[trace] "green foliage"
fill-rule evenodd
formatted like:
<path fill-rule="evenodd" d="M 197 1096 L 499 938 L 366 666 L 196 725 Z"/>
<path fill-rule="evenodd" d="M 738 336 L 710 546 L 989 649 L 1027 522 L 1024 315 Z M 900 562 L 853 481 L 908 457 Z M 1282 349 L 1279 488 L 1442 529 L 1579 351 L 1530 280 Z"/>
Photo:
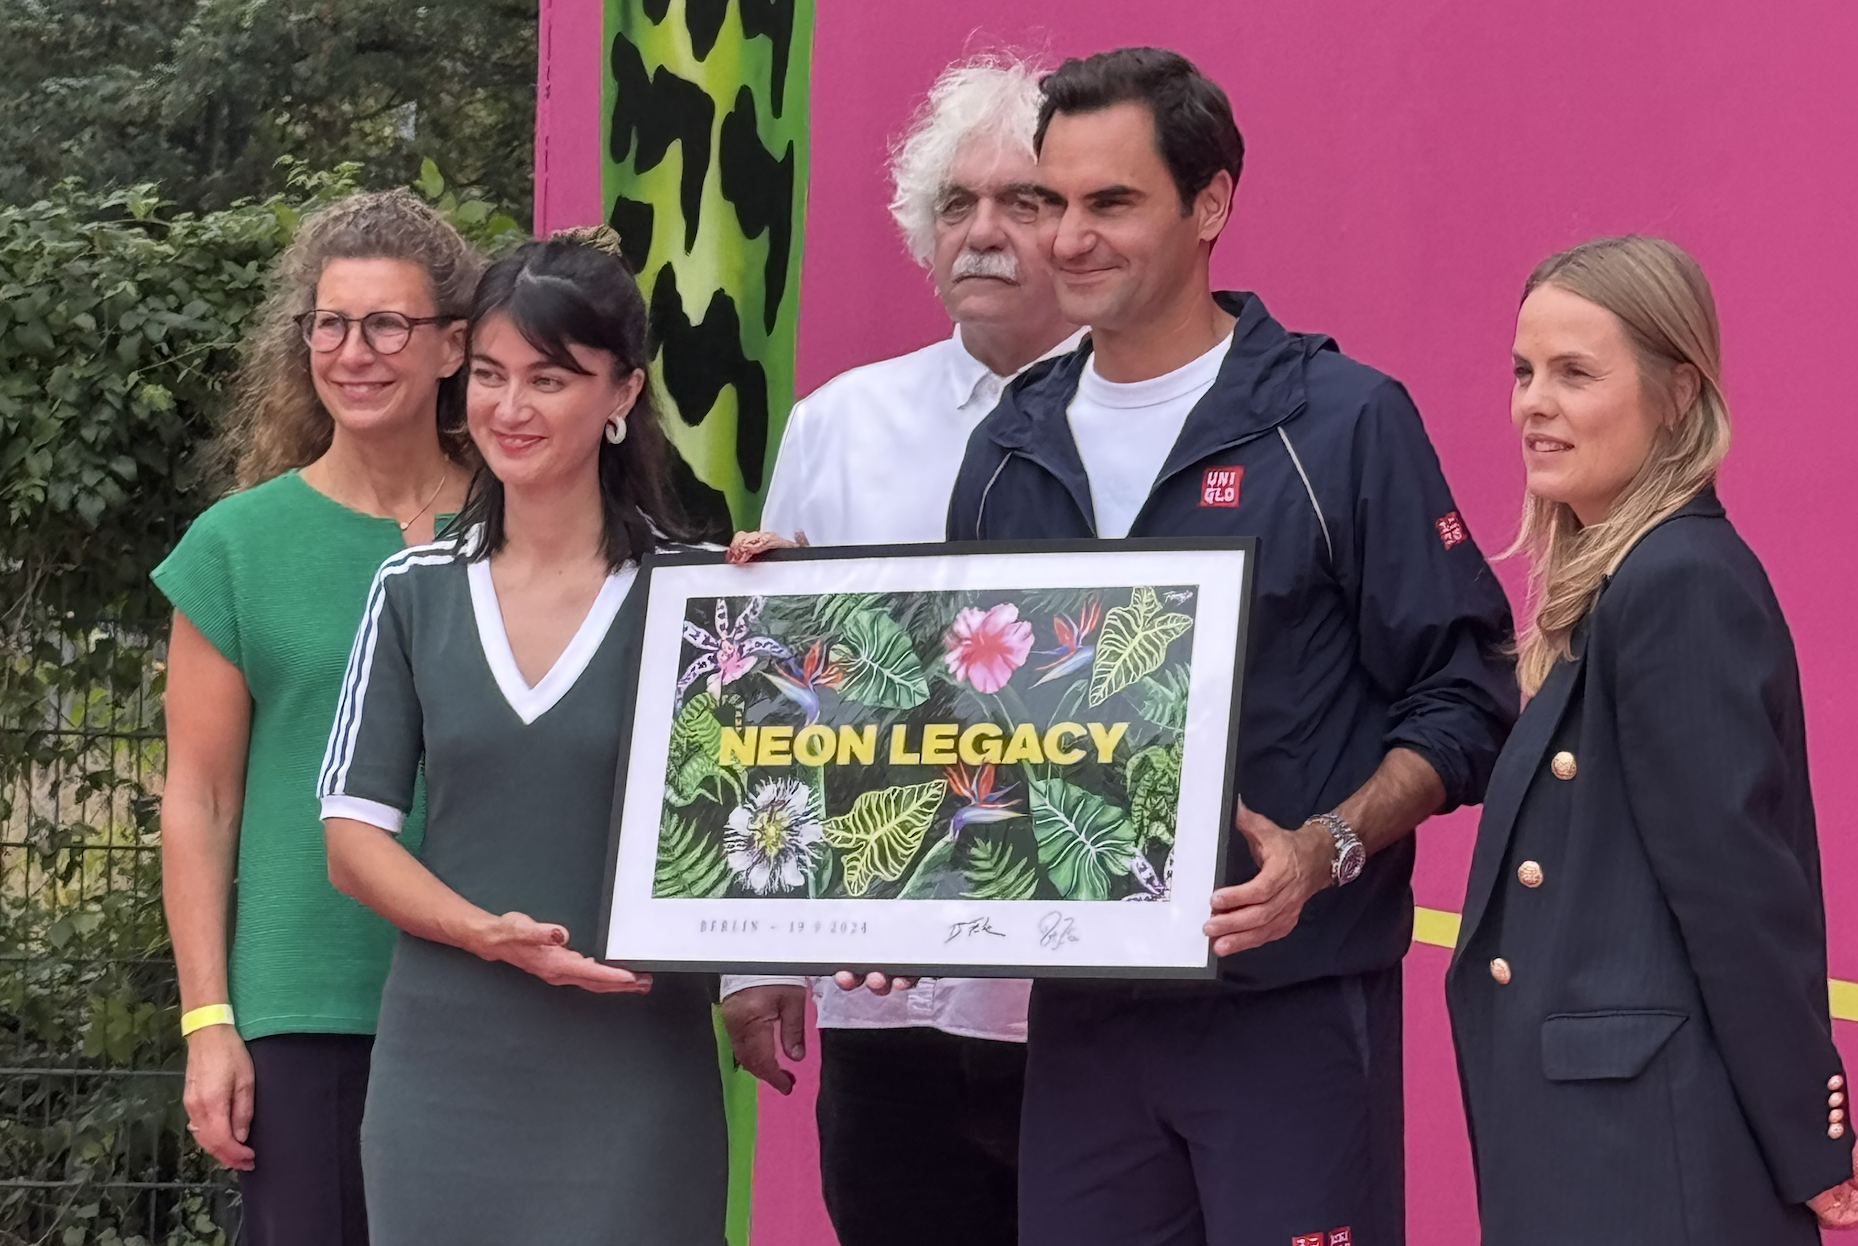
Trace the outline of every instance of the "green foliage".
<path fill-rule="evenodd" d="M 693 822 L 667 809 L 663 812 L 653 887 L 653 896 L 687 898 L 710 898 L 721 896 L 729 885 L 730 873 L 724 856 Z"/>
<path fill-rule="evenodd" d="M 1038 877 L 1032 866 L 1014 852 L 1007 840 L 976 839 L 972 844 L 967 863 L 967 897 L 979 900 L 1025 900 L 1033 898 L 1037 888 Z"/>
<path fill-rule="evenodd" d="M 938 779 L 926 783 L 898 786 L 858 794 L 847 814 L 826 821 L 824 829 L 827 841 L 841 852 L 847 890 L 854 896 L 863 896 L 874 880 L 897 881 L 916 854 L 947 791 L 946 780 Z"/>
<path fill-rule="evenodd" d="M 1087 789 L 1060 778 L 1029 778 L 1030 806 L 1039 859 L 1047 877 L 1063 898 L 1079 900 L 1108 900 L 1111 880 L 1129 872 L 1129 862 L 1136 850 L 1136 835 L 1124 811 Z"/>
<path fill-rule="evenodd" d="M 59 1184 L 47 1190 L 18 1187 L 0 1190 L 1 1241 L 224 1246 L 229 1193 L 210 1160 L 186 1142 L 178 1076 L 183 1060 L 173 973 L 160 906 L 156 802 L 149 788 L 162 760 L 154 712 L 159 675 L 139 688 L 116 678 L 143 668 L 148 644 L 125 630 L 117 636 L 87 635 L 63 651 L 58 673 L 39 673 L 40 682 L 95 681 L 59 701 L 61 730 L 26 730 L 0 723 L 1 806 L 0 827 L 0 1063 L 14 1070 L 0 1084 L 0 1174 Z M 145 1181 L 148 1191 L 121 1184 Z"/>
<path fill-rule="evenodd" d="M 1183 760 L 1183 741 L 1177 739 L 1167 747 L 1151 746 L 1141 750 L 1129 758 L 1124 773 L 1130 808 L 1129 813 L 1137 838 L 1145 847 L 1151 843 L 1173 844 L 1174 840 Z"/>
<path fill-rule="evenodd" d="M 742 767 L 721 767 L 718 758 L 723 727 L 716 714 L 721 702 L 709 692 L 700 692 L 690 697 L 673 722 L 667 764 L 666 799 L 671 805 L 686 806 L 707 793 L 723 804 L 722 788 L 726 785 L 739 795 L 742 783 Z"/>
<path fill-rule="evenodd" d="M 863 610 L 849 615 L 841 622 L 841 640 L 831 648 L 831 660 L 844 669 L 844 679 L 839 691 L 842 697 L 870 706 L 907 709 L 919 705 L 930 696 L 926 674 L 907 633 L 888 613 L 878 610 Z"/>
<path fill-rule="evenodd" d="M 1143 697 L 1138 711 L 1142 717 L 1167 731 L 1184 732 L 1191 676 L 1185 664 L 1176 664 L 1162 671 L 1158 675 L 1143 677 L 1136 686 L 1142 690 Z"/>
<path fill-rule="evenodd" d="M 241 336 L 263 297 L 266 270 L 310 208 L 357 187 L 356 165 L 320 172 L 289 163 L 289 192 L 205 215 L 170 211 L 153 184 L 100 193 L 66 182 L 28 206 L 0 206 L 0 509 L 6 524 L 0 554 L 0 722 L 30 721 L 58 687 L 77 687 L 100 672 L 62 672 L 56 655 L 103 617 L 153 618 L 166 610 L 146 577 L 193 517 L 216 497 L 222 484 L 206 450 L 225 405 Z M 508 215 L 477 199 L 459 199 L 434 168 L 427 182 L 452 220 L 482 245 L 495 247 L 521 235 Z M 141 672 L 133 663 L 119 673 L 134 685 Z M 90 655 L 105 661 L 125 651 L 104 648 Z M 58 674 L 63 683 L 38 681 L 34 671 Z"/>
<path fill-rule="evenodd" d="M 320 173 L 287 161 L 287 192 L 206 214 L 173 211 L 152 184 L 97 193 L 64 181 L 35 203 L 0 207 L 0 1066 L 88 1071 L 8 1079 L 0 1112 L 0 1173 L 71 1185 L 0 1188 L 0 1226 L 31 1231 L 23 1240 L 195 1246 L 221 1241 L 227 1188 L 183 1133 L 173 972 L 159 905 L 156 776 L 161 768 L 162 623 L 120 623 L 166 616 L 147 576 L 192 518 L 218 495 L 221 483 L 203 452 L 223 411 L 240 339 L 261 299 L 266 270 L 309 209 L 360 184 L 353 164 Z M 449 190 L 435 169 L 426 181 L 440 208 L 481 244 L 496 246 L 519 234 L 508 214 Z M 111 1183 L 147 1181 L 150 1192 Z"/>
<path fill-rule="evenodd" d="M 955 868 L 954 859 L 957 841 L 953 835 L 945 835 L 922 854 L 899 893 L 898 899 L 961 898 L 963 875 Z"/>
<path fill-rule="evenodd" d="M 1153 588 L 1144 586 L 1133 589 L 1130 604 L 1108 610 L 1098 642 L 1090 679 L 1089 704 L 1094 707 L 1163 666 L 1169 644 L 1192 626 L 1192 617 L 1184 613 L 1164 612 Z"/>
<path fill-rule="evenodd" d="M 535 0 L 449 0 L 441 5 L 382 0 L 17 0 L 0 6 L 0 202 L 27 202 L 47 194 L 64 173 L 80 169 L 93 186 L 123 186 L 159 180 L 168 195 L 190 209 L 212 209 L 287 189 L 274 164 L 286 153 L 323 168 L 351 158 L 366 162 L 374 187 L 410 182 L 426 154 L 526 220 L 530 212 L 537 49 Z"/>

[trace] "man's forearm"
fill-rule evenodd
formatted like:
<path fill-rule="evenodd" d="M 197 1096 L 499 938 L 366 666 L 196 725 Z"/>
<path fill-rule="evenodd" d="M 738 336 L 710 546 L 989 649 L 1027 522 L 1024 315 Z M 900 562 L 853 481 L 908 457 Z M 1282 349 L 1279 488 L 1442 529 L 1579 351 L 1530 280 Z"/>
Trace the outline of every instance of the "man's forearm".
<path fill-rule="evenodd" d="M 1370 855 L 1410 834 L 1418 824 L 1441 808 L 1447 796 L 1442 781 L 1433 766 L 1416 751 L 1398 747 L 1389 751 L 1371 778 L 1334 810 L 1352 826 Z"/>

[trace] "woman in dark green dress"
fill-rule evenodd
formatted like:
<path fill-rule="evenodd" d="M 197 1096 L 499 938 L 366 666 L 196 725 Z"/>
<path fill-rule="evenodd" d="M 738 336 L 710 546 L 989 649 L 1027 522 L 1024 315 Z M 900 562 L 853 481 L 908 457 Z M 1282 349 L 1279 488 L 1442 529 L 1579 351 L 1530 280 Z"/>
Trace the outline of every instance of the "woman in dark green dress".
<path fill-rule="evenodd" d="M 668 450 L 647 390 L 646 306 L 617 249 L 584 236 L 556 237 L 491 266 L 479 285 L 471 324 L 467 423 L 486 465 L 450 537 L 391 557 L 374 580 L 319 782 L 333 881 L 403 930 L 385 992 L 362 1131 L 363 1166 L 374 1246 L 639 1243 L 654 1246 L 718 1246 L 723 1237 L 727 1181 L 725 1127 L 706 983 L 696 977 L 639 975 L 592 960 L 621 727 L 619 693 L 640 660 L 635 560 L 656 540 L 685 534 L 666 487 Z M 427 835 L 417 860 L 395 840 L 423 760 L 426 775 Z"/>

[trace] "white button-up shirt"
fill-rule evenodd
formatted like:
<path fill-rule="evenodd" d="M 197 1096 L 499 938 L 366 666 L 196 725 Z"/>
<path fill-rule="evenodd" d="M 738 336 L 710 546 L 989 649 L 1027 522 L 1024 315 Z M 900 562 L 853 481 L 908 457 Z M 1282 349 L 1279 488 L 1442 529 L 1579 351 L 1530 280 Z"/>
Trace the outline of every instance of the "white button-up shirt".
<path fill-rule="evenodd" d="M 911 353 L 848 371 L 824 384 L 791 410 L 762 514 L 761 528 L 788 536 L 803 531 L 812 546 L 944 541 L 949 499 L 972 431 L 994 407 L 1010 378 L 997 375 L 965 349 L 958 327 L 951 337 Z M 844 1028 L 931 1026 L 961 1036 L 1025 1042 L 1029 981 L 943 978 L 921 980 L 913 989 L 879 997 L 863 989 L 842 992 L 829 978 L 811 981 L 820 1026 Z M 724 994 L 767 983 L 804 983 L 806 978 L 725 976 Z M 1047 357 L 1076 349 L 1082 331 L 1056 346 Z"/>

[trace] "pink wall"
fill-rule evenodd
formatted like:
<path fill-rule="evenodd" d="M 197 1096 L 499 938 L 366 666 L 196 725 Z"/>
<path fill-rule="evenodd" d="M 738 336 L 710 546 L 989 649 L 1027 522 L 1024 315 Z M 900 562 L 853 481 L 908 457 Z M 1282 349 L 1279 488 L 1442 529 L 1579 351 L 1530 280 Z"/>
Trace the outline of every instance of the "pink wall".
<path fill-rule="evenodd" d="M 1187 53 L 1230 91 L 1249 149 L 1236 220 L 1218 250 L 1217 280 L 1257 291 L 1287 325 L 1333 333 L 1348 352 L 1403 379 L 1419 402 L 1466 517 L 1488 550 L 1511 533 L 1522 478 L 1506 420 L 1507 351 L 1520 281 L 1544 254 L 1593 235 L 1634 230 L 1664 234 L 1693 250 L 1713 279 L 1725 326 L 1729 390 L 1740 423 L 1722 491 L 1737 525 L 1765 560 L 1793 624 L 1805 680 L 1826 871 L 1834 976 L 1858 979 L 1858 846 L 1847 832 L 1858 797 L 1858 708 L 1848 622 L 1858 614 L 1849 518 L 1837 508 L 1858 457 L 1858 427 L 1841 377 L 1852 349 L 1858 258 L 1851 222 L 1858 191 L 1858 79 L 1848 62 L 1858 42 L 1858 7 L 1835 0 L 1700 0 L 1679 8 L 1649 0 L 1542 0 L 1525 6 L 1474 0 L 1305 0 L 1301 3 L 1066 0 L 939 0 L 934 5 L 817 0 L 810 195 L 797 376 L 803 394 L 843 368 L 913 348 L 947 331 L 924 278 L 904 257 L 883 210 L 885 144 L 942 65 L 966 51 L 1008 45 L 1061 57 L 1133 42 L 1168 44 Z M 1476 1241 L 1469 1165 L 1440 993 L 1445 951 L 1418 947 L 1408 961 L 1410 1227 L 1415 1244 L 1458 1246 Z M 809 1102 L 764 1095 L 755 1246 L 812 1246 L 832 1240 L 819 1206 Z M 1416 890 L 1421 905 L 1457 910 L 1475 821 L 1459 816 L 1425 828 Z M 1848 1058 L 1858 1059 L 1858 1027 L 1840 1025 Z"/>
<path fill-rule="evenodd" d="M 601 196 L 600 150 L 602 126 L 603 0 L 541 0 L 538 45 L 538 85 L 536 115 L 534 229 L 539 236 L 566 227 L 601 223 L 605 214 Z"/>

